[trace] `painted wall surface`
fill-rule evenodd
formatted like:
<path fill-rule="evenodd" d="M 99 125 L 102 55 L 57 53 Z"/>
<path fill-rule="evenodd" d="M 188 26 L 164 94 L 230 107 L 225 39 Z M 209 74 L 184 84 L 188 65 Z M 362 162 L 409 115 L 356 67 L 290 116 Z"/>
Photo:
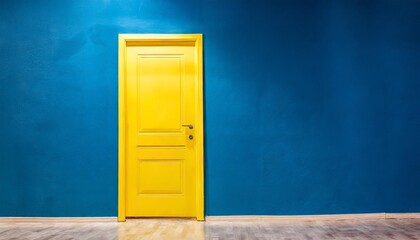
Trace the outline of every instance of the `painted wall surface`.
<path fill-rule="evenodd" d="M 266 0 L 185 0 L 181 1 L 159 0 L 100 0 L 30 1 L 0 1 L 0 216 L 117 216 L 117 33 L 203 33 L 205 38 L 205 202 L 207 215 L 302 214 L 392 212 L 420 212 L 420 1 L 414 0 L 332 0 L 328 1 Z"/>

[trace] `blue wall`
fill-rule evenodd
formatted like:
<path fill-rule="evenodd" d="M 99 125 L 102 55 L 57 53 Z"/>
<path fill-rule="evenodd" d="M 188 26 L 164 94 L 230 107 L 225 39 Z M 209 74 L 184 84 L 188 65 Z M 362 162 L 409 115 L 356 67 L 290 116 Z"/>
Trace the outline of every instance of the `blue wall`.
<path fill-rule="evenodd" d="M 420 0 L 343 1 L 193 0 L 176 1 L 168 0 L 123 0 L 28 1 L 17 0 L 0 2 L 0 216 L 115 216 L 117 212 L 117 33 L 203 33 L 205 37 L 205 174 L 206 215 L 255 214 L 304 214 L 394 212 L 420 212 Z"/>

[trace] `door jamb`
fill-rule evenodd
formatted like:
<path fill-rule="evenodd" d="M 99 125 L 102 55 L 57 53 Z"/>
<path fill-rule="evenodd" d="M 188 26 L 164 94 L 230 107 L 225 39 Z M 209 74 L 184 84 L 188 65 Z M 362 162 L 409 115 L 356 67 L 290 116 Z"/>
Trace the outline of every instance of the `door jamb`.
<path fill-rule="evenodd" d="M 125 156 L 126 142 L 126 121 L 125 78 L 125 62 L 127 45 L 131 43 L 149 43 L 153 44 L 166 43 L 193 43 L 195 47 L 195 56 L 197 63 L 196 70 L 197 74 L 196 79 L 196 92 L 195 96 L 196 102 L 196 123 L 194 127 L 196 130 L 195 134 L 196 144 L 196 216 L 197 220 L 204 220 L 204 153 L 203 155 L 204 148 L 203 141 L 204 137 L 203 124 L 203 57 L 202 34 L 119 34 L 118 53 L 118 222 L 126 221 L 126 161 Z"/>

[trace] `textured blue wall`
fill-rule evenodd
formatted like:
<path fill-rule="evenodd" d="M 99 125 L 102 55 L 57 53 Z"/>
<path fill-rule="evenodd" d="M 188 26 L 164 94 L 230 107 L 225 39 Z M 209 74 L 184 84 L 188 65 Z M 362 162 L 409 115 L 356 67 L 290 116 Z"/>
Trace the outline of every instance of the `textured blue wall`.
<path fill-rule="evenodd" d="M 23 1 L 18 0 L 0 2 L 0 216 L 115 216 L 117 212 L 117 33 L 203 33 L 205 37 L 205 121 L 206 215 L 241 214 L 308 214 L 386 212 L 420 212 L 420 0 L 343 1 L 193 0 L 186 1 L 158 0 Z"/>

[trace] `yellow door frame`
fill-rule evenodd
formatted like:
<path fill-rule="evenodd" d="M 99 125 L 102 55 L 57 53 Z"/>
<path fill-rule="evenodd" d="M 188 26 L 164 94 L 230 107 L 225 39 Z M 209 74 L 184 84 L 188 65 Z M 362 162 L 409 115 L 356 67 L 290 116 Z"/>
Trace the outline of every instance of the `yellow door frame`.
<path fill-rule="evenodd" d="M 166 44 L 177 45 L 194 44 L 195 49 L 196 69 L 196 92 L 195 96 L 196 102 L 196 126 L 194 126 L 196 143 L 196 216 L 197 220 L 204 220 L 204 160 L 203 153 L 204 149 L 203 140 L 204 136 L 203 127 L 203 63 L 202 34 L 119 34 L 118 63 L 118 221 L 125 221 L 126 217 L 126 160 L 125 156 L 126 150 L 126 102 L 125 89 L 126 77 L 125 79 L 126 54 L 127 46 L 146 44 L 149 45 L 157 45 L 161 46 Z"/>

